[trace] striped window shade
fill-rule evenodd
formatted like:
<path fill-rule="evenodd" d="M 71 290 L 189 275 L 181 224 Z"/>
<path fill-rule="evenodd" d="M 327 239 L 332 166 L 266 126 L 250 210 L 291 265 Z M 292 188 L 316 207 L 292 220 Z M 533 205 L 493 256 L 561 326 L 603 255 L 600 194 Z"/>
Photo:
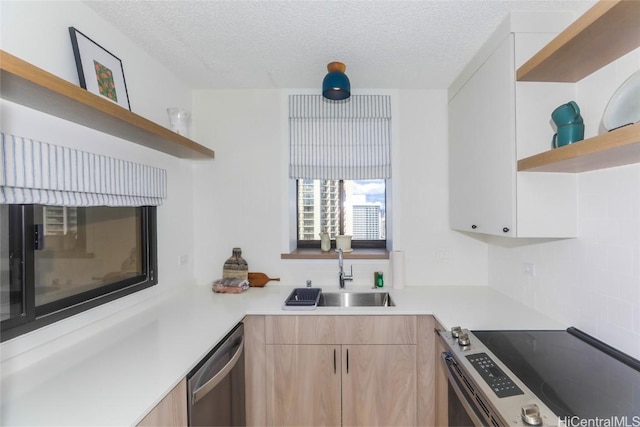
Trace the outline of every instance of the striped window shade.
<path fill-rule="evenodd" d="M 387 95 L 353 95 L 345 101 L 328 101 L 320 95 L 289 95 L 290 178 L 299 179 L 318 179 L 337 180 L 382 179 L 391 177 L 391 98 Z"/>
<path fill-rule="evenodd" d="M 127 161 L 81 151 L 2 133 L 0 151 L 0 204 L 36 204 L 62 206 L 159 206 L 166 197 L 166 170 Z"/>

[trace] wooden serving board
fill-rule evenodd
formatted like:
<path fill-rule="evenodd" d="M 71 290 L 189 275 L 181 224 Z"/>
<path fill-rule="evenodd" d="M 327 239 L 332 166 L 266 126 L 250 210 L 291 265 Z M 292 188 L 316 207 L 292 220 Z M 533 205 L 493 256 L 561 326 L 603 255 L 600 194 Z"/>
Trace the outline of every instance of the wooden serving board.
<path fill-rule="evenodd" d="M 249 272 L 248 277 L 249 283 L 251 287 L 263 287 L 270 281 L 280 281 L 280 278 L 269 278 L 266 274 L 259 272 Z"/>

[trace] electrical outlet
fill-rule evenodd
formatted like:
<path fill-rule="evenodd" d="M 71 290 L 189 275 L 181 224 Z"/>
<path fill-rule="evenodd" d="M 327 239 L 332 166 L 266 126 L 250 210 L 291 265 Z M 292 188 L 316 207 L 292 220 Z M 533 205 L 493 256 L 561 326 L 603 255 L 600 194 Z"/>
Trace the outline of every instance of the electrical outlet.
<path fill-rule="evenodd" d="M 535 264 L 531 263 L 524 262 L 522 265 L 522 271 L 523 275 L 530 277 L 536 277 L 536 268 Z"/>
<path fill-rule="evenodd" d="M 450 258 L 450 253 L 449 249 L 445 248 L 437 248 L 436 258 L 438 262 L 448 263 Z"/>

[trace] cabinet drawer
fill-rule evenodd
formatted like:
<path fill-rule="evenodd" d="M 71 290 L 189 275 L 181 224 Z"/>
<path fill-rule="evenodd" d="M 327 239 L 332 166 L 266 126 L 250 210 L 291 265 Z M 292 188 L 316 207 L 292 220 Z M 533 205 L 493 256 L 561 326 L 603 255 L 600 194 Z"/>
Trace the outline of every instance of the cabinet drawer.
<path fill-rule="evenodd" d="M 265 320 L 265 336 L 267 344 L 416 344 L 416 316 L 312 316 L 267 316 Z"/>

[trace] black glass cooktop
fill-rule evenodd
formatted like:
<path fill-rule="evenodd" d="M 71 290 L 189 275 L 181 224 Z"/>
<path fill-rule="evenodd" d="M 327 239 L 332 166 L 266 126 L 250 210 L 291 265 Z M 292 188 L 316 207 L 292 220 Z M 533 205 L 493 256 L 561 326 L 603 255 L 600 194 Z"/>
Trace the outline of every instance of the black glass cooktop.
<path fill-rule="evenodd" d="M 613 349 L 574 328 L 565 331 L 472 331 L 474 335 L 559 417 L 578 417 L 584 419 L 627 417 L 628 422 L 640 421 L 640 362 Z"/>

